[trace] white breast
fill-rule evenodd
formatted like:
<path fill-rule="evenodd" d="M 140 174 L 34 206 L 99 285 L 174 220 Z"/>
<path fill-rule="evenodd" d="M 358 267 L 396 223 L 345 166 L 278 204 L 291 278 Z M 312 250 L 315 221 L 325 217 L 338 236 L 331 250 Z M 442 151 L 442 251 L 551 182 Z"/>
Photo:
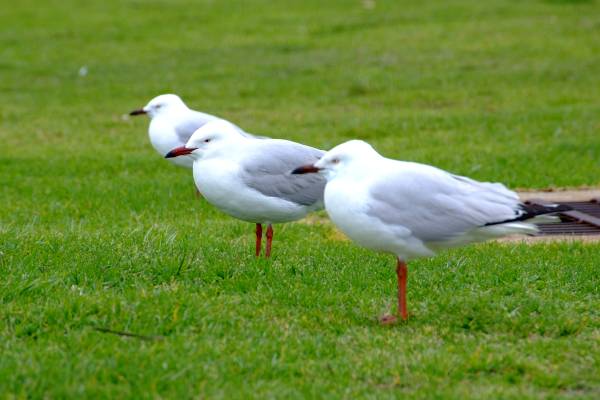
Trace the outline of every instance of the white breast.
<path fill-rule="evenodd" d="M 208 202 L 212 204 L 223 212 L 236 218 L 255 223 L 272 223 L 293 221 L 302 218 L 309 212 L 309 208 L 281 199 L 264 195 L 246 186 L 239 176 L 239 166 L 234 160 L 208 159 L 196 161 L 193 167 L 194 179 L 198 189 Z"/>
<path fill-rule="evenodd" d="M 365 194 L 361 186 L 354 186 L 346 184 L 342 179 L 335 179 L 326 185 L 324 196 L 325 206 L 328 213 L 333 223 L 349 237 L 354 241 L 365 247 L 375 249 L 380 249 L 378 237 L 380 236 L 380 230 L 376 226 L 376 221 L 365 213 L 366 204 L 365 199 Z"/>
<path fill-rule="evenodd" d="M 152 145 L 159 154 L 163 157 L 170 151 L 175 148 L 185 145 L 177 136 L 173 125 L 165 118 L 158 116 L 150 121 L 149 132 L 149 138 Z M 168 159 L 172 163 L 183 167 L 192 168 L 193 162 L 192 158 L 189 156 L 181 156 Z"/>

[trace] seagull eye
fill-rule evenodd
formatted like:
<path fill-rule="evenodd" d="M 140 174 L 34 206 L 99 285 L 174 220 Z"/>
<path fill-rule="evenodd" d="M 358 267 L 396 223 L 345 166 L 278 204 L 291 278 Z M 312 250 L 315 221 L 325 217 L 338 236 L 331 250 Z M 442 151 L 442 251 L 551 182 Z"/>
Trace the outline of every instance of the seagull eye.
<path fill-rule="evenodd" d="M 211 140 L 212 139 L 208 138 L 204 140 L 205 143 L 209 143 Z"/>
<path fill-rule="evenodd" d="M 334 164 L 339 164 L 340 160 L 337 158 L 335 158 L 331 160 L 331 163 Z"/>

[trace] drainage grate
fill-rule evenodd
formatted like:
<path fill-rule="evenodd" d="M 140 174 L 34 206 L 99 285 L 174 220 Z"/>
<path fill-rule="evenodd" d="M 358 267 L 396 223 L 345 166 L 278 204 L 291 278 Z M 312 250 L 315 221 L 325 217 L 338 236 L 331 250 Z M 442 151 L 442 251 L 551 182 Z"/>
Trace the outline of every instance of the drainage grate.
<path fill-rule="evenodd" d="M 548 224 L 538 224 L 540 231 L 538 236 L 561 235 L 600 235 L 600 199 L 593 199 L 589 201 L 577 201 L 567 202 L 569 201 L 554 202 L 554 204 L 568 205 L 574 210 L 560 213 L 559 214 L 562 223 Z M 543 205 L 552 204 L 552 202 L 536 199 L 532 199 L 525 203 Z"/>

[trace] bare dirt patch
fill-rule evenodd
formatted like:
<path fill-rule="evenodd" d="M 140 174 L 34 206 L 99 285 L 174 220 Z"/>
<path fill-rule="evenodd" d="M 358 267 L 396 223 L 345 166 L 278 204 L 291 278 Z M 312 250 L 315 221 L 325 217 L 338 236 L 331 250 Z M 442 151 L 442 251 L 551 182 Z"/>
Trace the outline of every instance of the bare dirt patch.
<path fill-rule="evenodd" d="M 565 189 L 557 188 L 536 191 L 530 190 L 518 190 L 517 192 L 523 201 L 534 199 L 539 199 L 543 200 L 560 202 L 563 201 L 588 201 L 595 198 L 600 198 L 600 188 L 594 188 Z"/>

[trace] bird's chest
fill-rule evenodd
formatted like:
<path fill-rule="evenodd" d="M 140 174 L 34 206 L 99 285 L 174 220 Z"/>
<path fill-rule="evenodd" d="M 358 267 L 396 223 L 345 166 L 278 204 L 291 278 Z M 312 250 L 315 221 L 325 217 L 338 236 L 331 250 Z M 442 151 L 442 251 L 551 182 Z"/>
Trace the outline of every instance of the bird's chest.
<path fill-rule="evenodd" d="M 238 175 L 238 167 L 236 164 L 220 160 L 208 160 L 195 163 L 193 169 L 194 180 L 198 189 L 207 200 L 213 204 L 226 205 L 235 201 L 235 197 L 236 188 L 240 186 L 236 179 Z"/>
<path fill-rule="evenodd" d="M 365 211 L 366 203 L 364 200 L 366 194 L 361 188 L 354 185 L 334 181 L 327 184 L 325 190 L 324 199 L 327 212 L 334 224 L 353 240 L 363 242 L 363 236 L 368 236 L 368 228 L 370 224 L 370 217 L 366 215 Z"/>
<path fill-rule="evenodd" d="M 160 154 L 164 155 L 174 148 L 183 145 L 177 136 L 174 127 L 169 123 L 161 118 L 154 118 L 150 124 L 148 133 L 150 141 L 153 146 Z"/>
<path fill-rule="evenodd" d="M 283 222 L 301 218 L 306 212 L 303 207 L 294 207 L 288 202 L 273 197 L 265 196 L 248 187 L 240 176 L 239 166 L 235 161 L 213 160 L 207 160 L 194 163 L 194 179 L 197 187 L 207 201 L 222 211 L 234 217 L 251 222 L 262 223 Z"/>
<path fill-rule="evenodd" d="M 378 219 L 369 214 L 369 196 L 368 189 L 363 185 L 359 185 L 355 182 L 333 181 L 326 186 L 325 193 L 325 204 L 327 212 L 334 224 L 352 240 L 365 247 L 376 250 L 394 252 L 398 243 L 398 239 L 396 233 L 386 227 Z"/>

